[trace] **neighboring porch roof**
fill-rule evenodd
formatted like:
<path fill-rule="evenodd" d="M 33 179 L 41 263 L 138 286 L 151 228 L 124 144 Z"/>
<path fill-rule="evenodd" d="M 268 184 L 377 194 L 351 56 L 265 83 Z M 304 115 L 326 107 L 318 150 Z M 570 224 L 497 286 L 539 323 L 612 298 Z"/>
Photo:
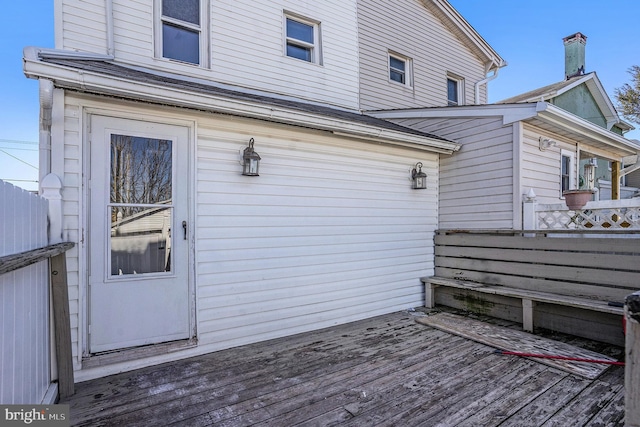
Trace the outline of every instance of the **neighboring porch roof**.
<path fill-rule="evenodd" d="M 397 119 L 442 118 L 462 118 L 501 117 L 504 125 L 520 121 L 527 123 L 585 145 L 610 152 L 614 159 L 637 154 L 640 150 L 640 145 L 617 134 L 592 123 L 547 102 L 539 101 L 539 102 L 504 104 L 496 104 L 465 106 L 439 107 L 414 109 L 370 111 L 366 113 L 378 118 L 390 120 Z"/>
<path fill-rule="evenodd" d="M 624 131 L 631 130 L 635 128 L 626 122 L 620 120 L 617 111 L 611 102 L 595 72 L 592 72 L 584 75 L 575 76 L 565 80 L 542 87 L 498 102 L 498 104 L 528 103 L 540 101 L 548 101 L 582 84 L 586 85 L 588 89 L 606 120 L 608 129 L 615 124 Z"/>
<path fill-rule="evenodd" d="M 169 105 L 252 118 L 327 131 L 341 135 L 391 145 L 402 146 L 440 153 L 451 154 L 460 148 L 459 144 L 441 137 L 413 129 L 357 112 L 298 100 L 227 85 L 218 84 L 214 82 L 117 63 L 111 56 L 48 49 L 26 48 L 24 52 L 24 73 L 29 78 L 53 80 L 55 87 L 86 93 L 109 96 L 164 105 Z"/>

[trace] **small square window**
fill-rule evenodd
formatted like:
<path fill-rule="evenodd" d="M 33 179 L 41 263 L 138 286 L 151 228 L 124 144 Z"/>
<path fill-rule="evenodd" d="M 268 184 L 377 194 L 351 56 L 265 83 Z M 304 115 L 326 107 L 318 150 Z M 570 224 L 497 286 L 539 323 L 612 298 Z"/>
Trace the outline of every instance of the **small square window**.
<path fill-rule="evenodd" d="M 319 46 L 319 24 L 311 21 L 289 17 L 286 17 L 286 55 L 290 57 L 313 63 L 320 63 Z"/>
<path fill-rule="evenodd" d="M 170 59 L 195 64 L 201 64 L 201 58 L 202 29 L 201 18 L 201 0 L 162 0 L 161 13 L 161 30 L 160 35 L 161 39 L 159 56 Z"/>
<path fill-rule="evenodd" d="M 397 54 L 393 54 L 389 53 L 389 77 L 390 81 L 396 82 L 407 86 L 411 86 L 412 82 L 411 73 L 411 60 L 408 58 Z"/>
<path fill-rule="evenodd" d="M 465 105 L 464 92 L 464 78 L 461 77 L 452 73 L 447 73 L 446 77 L 447 91 L 447 105 L 452 106 L 461 105 Z"/>

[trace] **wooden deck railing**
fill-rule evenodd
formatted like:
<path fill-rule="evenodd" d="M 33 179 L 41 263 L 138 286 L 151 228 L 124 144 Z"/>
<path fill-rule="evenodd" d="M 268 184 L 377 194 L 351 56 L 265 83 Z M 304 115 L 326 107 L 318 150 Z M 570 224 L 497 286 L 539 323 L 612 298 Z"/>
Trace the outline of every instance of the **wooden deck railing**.
<path fill-rule="evenodd" d="M 55 341 L 58 376 L 58 387 L 61 398 L 71 396 L 74 392 L 74 383 L 70 329 L 70 322 L 68 292 L 65 252 L 75 245 L 70 242 L 63 242 L 15 254 L 0 257 L 0 275 L 12 272 L 45 260 L 49 260 L 49 269 L 54 320 Z"/>

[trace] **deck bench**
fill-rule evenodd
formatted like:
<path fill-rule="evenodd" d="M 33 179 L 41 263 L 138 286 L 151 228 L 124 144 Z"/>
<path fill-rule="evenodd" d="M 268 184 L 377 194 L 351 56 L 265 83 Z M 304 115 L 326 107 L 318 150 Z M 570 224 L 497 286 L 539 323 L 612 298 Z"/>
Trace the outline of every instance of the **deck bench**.
<path fill-rule="evenodd" d="M 606 301 L 561 295 L 552 293 L 526 290 L 498 285 L 485 284 L 481 283 L 432 276 L 421 278 L 425 289 L 425 307 L 432 308 L 435 306 L 435 289 L 440 286 L 447 287 L 451 287 L 471 291 L 514 298 L 522 300 L 522 318 L 523 330 L 533 332 L 534 325 L 533 316 L 536 302 L 561 305 L 619 315 L 622 316 L 624 311 L 622 306 L 612 305 Z"/>
<path fill-rule="evenodd" d="M 490 230 L 437 230 L 434 237 L 435 249 L 433 274 L 422 278 L 425 291 L 425 306 L 431 308 L 437 303 L 513 321 L 521 321 L 524 330 L 533 331 L 534 326 L 618 345 L 625 343 L 622 325 L 623 310 L 622 305 L 626 296 L 640 289 L 640 233 L 627 232 L 615 234 L 589 233 L 582 230 L 573 233 L 569 230 L 556 231 Z"/>

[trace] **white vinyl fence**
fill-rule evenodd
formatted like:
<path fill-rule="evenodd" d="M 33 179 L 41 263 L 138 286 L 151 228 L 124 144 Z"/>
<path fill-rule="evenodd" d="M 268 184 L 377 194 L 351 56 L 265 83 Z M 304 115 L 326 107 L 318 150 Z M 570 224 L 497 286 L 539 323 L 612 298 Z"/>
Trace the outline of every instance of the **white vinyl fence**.
<path fill-rule="evenodd" d="M 0 275 L 0 404 L 41 404 L 51 383 L 49 308 L 49 284 L 48 261 L 46 260 Z M 0 257 L 47 246 L 48 242 L 47 229 L 48 204 L 47 200 L 0 180 Z"/>

